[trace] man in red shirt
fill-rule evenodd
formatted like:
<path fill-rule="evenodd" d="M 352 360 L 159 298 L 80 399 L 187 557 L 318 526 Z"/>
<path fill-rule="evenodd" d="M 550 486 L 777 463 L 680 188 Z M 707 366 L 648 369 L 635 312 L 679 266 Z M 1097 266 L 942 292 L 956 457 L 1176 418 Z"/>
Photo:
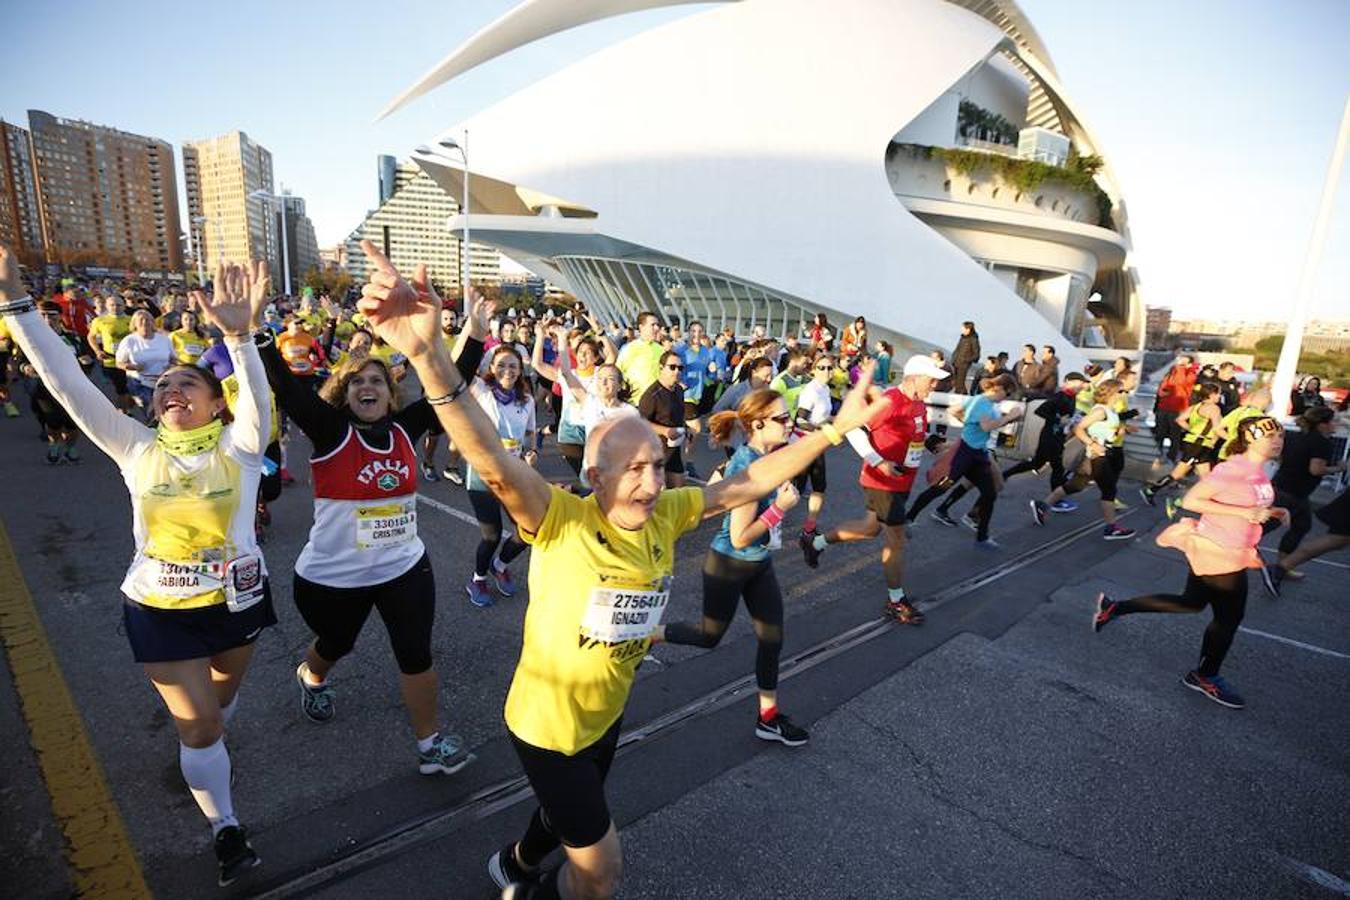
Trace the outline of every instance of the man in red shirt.
<path fill-rule="evenodd" d="M 951 375 L 926 356 L 914 355 L 904 364 L 902 383 L 885 391 L 873 387 L 874 395 L 888 395 L 893 403 L 864 429 L 855 429 L 846 436 L 863 461 L 858 481 L 864 490 L 866 509 L 862 517 L 843 522 L 825 534 L 802 534 L 799 540 L 807 565 L 815 569 L 824 550 L 830 544 L 872 539 L 883 533 L 881 561 L 888 592 L 885 612 L 902 624 L 920 625 L 924 617 L 907 598 L 902 586 L 904 561 L 906 503 L 925 451 L 930 451 L 942 442 L 936 435 L 929 438 L 926 399 L 937 382 Z"/>
<path fill-rule="evenodd" d="M 1155 403 L 1155 416 L 1154 437 L 1161 454 L 1164 439 L 1171 439 L 1166 455 L 1174 463 L 1178 460 L 1181 447 L 1181 433 L 1176 424 L 1177 416 L 1187 408 L 1197 376 L 1197 369 L 1190 355 L 1181 354 L 1177 358 L 1172 368 L 1159 385 Z"/>
<path fill-rule="evenodd" d="M 96 312 L 79 285 L 70 285 L 52 297 L 60 307 L 62 322 L 68 330 L 77 334 L 83 344 L 87 339 L 90 321 L 95 317 Z"/>

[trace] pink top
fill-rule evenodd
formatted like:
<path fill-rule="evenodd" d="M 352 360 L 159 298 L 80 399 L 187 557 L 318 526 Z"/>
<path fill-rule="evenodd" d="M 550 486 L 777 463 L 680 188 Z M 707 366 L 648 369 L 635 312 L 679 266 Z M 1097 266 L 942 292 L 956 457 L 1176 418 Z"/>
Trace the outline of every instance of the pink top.
<path fill-rule="evenodd" d="M 1262 527 L 1236 515 L 1217 515 L 1205 513 L 1199 520 L 1183 519 L 1161 532 L 1156 539 L 1159 546 L 1176 548 L 1185 553 L 1193 571 L 1199 575 L 1222 574 L 1260 566 L 1260 559 L 1255 550 L 1262 533 Z M 1262 465 L 1242 455 L 1218 464 L 1205 480 L 1216 485 L 1211 501 L 1241 509 L 1270 507 L 1274 500 L 1274 491 Z"/>

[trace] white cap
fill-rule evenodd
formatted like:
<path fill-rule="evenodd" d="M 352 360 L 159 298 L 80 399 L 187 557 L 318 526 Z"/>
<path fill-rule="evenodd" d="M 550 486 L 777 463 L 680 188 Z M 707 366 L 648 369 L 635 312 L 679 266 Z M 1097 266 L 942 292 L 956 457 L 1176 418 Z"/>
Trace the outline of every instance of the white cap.
<path fill-rule="evenodd" d="M 938 381 L 949 377 L 951 373 L 943 369 L 928 356 L 924 355 L 914 355 L 907 360 L 903 369 L 903 376 L 928 376 Z"/>

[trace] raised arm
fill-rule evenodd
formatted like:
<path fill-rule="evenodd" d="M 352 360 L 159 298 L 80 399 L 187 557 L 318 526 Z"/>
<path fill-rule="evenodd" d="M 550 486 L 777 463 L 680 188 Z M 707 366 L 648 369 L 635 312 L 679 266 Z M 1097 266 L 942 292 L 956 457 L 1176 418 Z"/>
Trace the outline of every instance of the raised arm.
<path fill-rule="evenodd" d="M 85 376 L 70 346 L 47 326 L 35 309 L 5 316 L 6 321 L 15 340 L 46 386 L 84 433 L 121 468 L 129 462 L 138 447 L 154 440 L 155 433 L 132 418 L 121 413 L 103 393 Z M 0 306 L 17 303 L 26 297 L 15 256 L 6 246 L 0 246 Z"/>
<path fill-rule="evenodd" d="M 268 381 L 258 350 L 251 337 L 252 330 L 260 326 L 263 308 L 266 304 L 269 281 L 266 263 L 257 261 L 251 267 L 220 264 L 217 269 L 214 298 L 209 298 L 201 291 L 192 295 L 207 322 L 221 330 L 239 383 L 239 393 L 232 410 L 234 418 L 230 430 L 232 444 L 243 456 L 261 459 L 268 443 L 271 423 L 271 406 L 268 394 Z"/>
<path fill-rule="evenodd" d="M 784 447 L 762 457 L 745 470 L 732 477 L 703 488 L 705 506 L 704 517 L 710 517 L 761 498 L 791 479 L 803 470 L 820 454 L 835 444 L 842 443 L 842 435 L 870 421 L 890 405 L 892 399 L 885 397 L 869 402 L 867 398 L 875 366 L 870 360 L 864 363 L 858 382 L 846 397 L 832 425 L 825 426 Z"/>
<path fill-rule="evenodd" d="M 502 503 L 519 527 L 529 532 L 537 531 L 547 511 L 551 496 L 548 484 L 534 469 L 502 447 L 497 429 L 467 392 L 468 384 L 457 370 L 439 334 L 440 300 L 426 280 L 425 266 L 419 266 L 413 282 L 426 286 L 426 290 L 414 289 L 372 243 L 363 240 L 362 249 L 374 265 L 358 305 L 382 338 L 405 355 L 414 366 L 442 425 L 464 457 Z M 474 293 L 470 294 L 471 307 L 484 302 Z"/>
<path fill-rule="evenodd" d="M 558 368 L 552 364 L 547 363 L 543 357 L 543 343 L 545 339 L 545 329 L 541 327 L 536 329 L 534 343 L 531 356 L 531 364 L 535 372 L 549 381 L 554 382 L 558 381 Z M 558 350 L 558 355 L 560 359 L 567 354 L 565 343 Z"/>

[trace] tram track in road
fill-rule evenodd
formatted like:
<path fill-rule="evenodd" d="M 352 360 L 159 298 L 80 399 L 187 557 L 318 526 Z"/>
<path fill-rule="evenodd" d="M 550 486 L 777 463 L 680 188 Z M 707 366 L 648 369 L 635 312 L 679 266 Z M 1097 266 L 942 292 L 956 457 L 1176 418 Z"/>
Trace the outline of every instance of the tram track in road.
<path fill-rule="evenodd" d="M 268 885 L 253 896 L 262 900 L 277 900 L 306 896 L 375 865 L 529 800 L 533 793 L 522 774 L 483 787 L 453 807 L 403 821 L 326 862 Z M 666 713 L 621 733 L 617 754 L 621 757 L 637 750 L 654 739 L 740 701 L 756 690 L 752 674 L 728 682 Z M 988 569 L 951 584 L 920 605 L 925 611 L 940 608 L 1040 561 L 1090 535 L 1100 532 L 1100 522 L 1094 521 L 1051 538 Z M 881 616 L 858 624 L 781 660 L 779 682 L 798 676 L 886 634 L 898 626 L 889 617 Z M 1131 510 L 1121 513 L 1121 519 L 1132 514 Z"/>

